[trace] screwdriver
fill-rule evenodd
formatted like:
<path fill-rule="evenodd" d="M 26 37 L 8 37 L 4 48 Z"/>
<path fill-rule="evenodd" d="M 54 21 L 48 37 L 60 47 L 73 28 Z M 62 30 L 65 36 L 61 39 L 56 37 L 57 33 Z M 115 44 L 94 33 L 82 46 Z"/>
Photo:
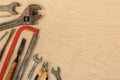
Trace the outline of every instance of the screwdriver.
<path fill-rule="evenodd" d="M 24 37 L 21 42 L 21 44 L 17 53 L 17 56 L 16 57 L 12 63 L 7 75 L 5 79 L 6 80 L 12 80 L 14 76 L 16 70 L 19 60 L 19 58 L 23 50 L 26 43 L 26 39 Z"/>

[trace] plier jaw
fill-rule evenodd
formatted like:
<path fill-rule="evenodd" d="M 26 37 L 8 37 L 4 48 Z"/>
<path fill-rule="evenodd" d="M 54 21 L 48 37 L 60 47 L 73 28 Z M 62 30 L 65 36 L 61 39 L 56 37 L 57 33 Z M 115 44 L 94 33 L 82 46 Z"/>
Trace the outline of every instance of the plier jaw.
<path fill-rule="evenodd" d="M 43 72 L 47 72 L 48 70 L 48 62 L 44 62 L 42 66 L 42 70 Z"/>
<path fill-rule="evenodd" d="M 36 80 L 43 75 L 44 76 L 44 80 L 48 80 L 48 62 L 44 62 L 41 69 L 39 71 L 35 78 L 35 80 Z"/>

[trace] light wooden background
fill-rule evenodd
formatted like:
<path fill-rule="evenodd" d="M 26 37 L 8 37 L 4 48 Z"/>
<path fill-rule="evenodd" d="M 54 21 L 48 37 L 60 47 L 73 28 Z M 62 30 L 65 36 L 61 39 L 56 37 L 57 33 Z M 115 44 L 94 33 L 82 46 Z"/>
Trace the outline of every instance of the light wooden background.
<path fill-rule="evenodd" d="M 41 5 L 41 6 L 45 8 L 39 12 L 45 16 L 37 22 L 39 23 L 33 27 L 40 29 L 39 39 L 33 53 L 33 56 L 35 53 L 39 53 L 44 59 L 43 61 L 49 61 L 50 67 L 51 68 L 52 66 L 57 67 L 55 66 L 60 66 L 62 70 L 61 75 L 63 80 L 120 80 L 120 27 L 120 1 L 118 0 L 21 0 L 17 0 L 15 1 L 17 1 L 21 3 L 21 7 L 17 8 L 17 11 L 21 14 L 25 7 L 28 5 L 33 3 Z M 23 58 L 26 50 L 30 41 L 31 35 L 29 35 L 33 33 L 27 32 L 23 32 L 20 38 L 12 57 L 11 60 L 12 61 L 16 55 L 18 48 L 20 42 L 23 37 L 26 37 L 28 40 L 27 44 L 21 59 Z M 3 22 L 11 20 L 16 18 L 20 15 L 9 18 L 0 18 L 0 22 Z M 13 0 L 1 0 L 0 3 L 1 5 L 6 4 L 8 4 L 14 1 L 16 0 Z M 23 80 L 26 80 L 30 65 L 31 65 L 32 61 L 32 56 Z M 34 79 L 34 77 L 38 71 L 37 70 L 41 68 L 41 64 L 40 63 L 36 70 L 33 77 Z M 51 74 L 49 74 L 50 79 L 48 80 L 56 80 L 54 76 Z M 1 48 L 4 43 L 5 40 L 4 40 L 0 42 L 1 43 L 0 48 Z M 4 58 L 0 64 L 0 68 L 2 65 L 4 60 Z M 9 49 L 9 46 L 8 46 L 5 54 L 7 54 L 7 50 Z M 0 34 L 1 34 L 6 31 L 2 31 L 4 32 L 0 32 Z M 20 27 L 15 27 L 18 28 Z"/>

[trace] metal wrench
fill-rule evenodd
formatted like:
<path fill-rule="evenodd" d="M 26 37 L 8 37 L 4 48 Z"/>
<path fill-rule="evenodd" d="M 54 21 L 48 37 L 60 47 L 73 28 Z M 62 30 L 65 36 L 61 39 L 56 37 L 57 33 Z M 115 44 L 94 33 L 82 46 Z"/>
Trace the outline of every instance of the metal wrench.
<path fill-rule="evenodd" d="M 40 63 L 42 61 L 42 57 L 40 57 L 39 59 L 38 54 L 37 54 L 33 56 L 33 63 L 29 73 L 28 76 L 27 80 L 31 80 L 33 74 L 39 62 Z"/>
<path fill-rule="evenodd" d="M 15 10 L 17 6 L 21 6 L 20 5 L 18 2 L 14 2 L 8 5 L 6 5 L 0 6 L 0 11 L 7 11 L 13 15 L 15 15 L 19 13 Z"/>
<path fill-rule="evenodd" d="M 56 71 L 52 66 L 51 72 L 54 76 L 55 74 L 56 79 L 58 80 L 62 80 L 60 74 L 61 71 L 59 67 L 58 66 Z"/>
<path fill-rule="evenodd" d="M 42 16 L 40 15 L 38 15 L 38 10 L 42 9 L 41 8 L 41 7 L 35 4 L 32 4 L 28 6 L 23 12 L 21 16 L 14 20 L 8 22 L 2 23 L 0 25 L 0 31 L 8 29 L 14 27 L 22 25 L 34 25 L 37 20 Z"/>

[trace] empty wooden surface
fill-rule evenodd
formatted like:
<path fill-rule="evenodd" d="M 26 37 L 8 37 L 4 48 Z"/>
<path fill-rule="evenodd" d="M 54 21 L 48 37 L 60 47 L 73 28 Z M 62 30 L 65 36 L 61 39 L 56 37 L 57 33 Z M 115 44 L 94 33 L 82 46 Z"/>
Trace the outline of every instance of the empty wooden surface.
<path fill-rule="evenodd" d="M 8 4 L 14 1 L 17 1 L 21 3 L 21 7 L 17 8 L 17 10 L 20 14 L 18 16 L 14 16 L 9 18 L 0 18 L 0 22 L 4 22 L 17 18 L 22 12 L 27 5 L 32 4 L 38 4 L 42 6 L 44 8 L 40 12 L 43 16 L 34 27 L 40 29 L 39 39 L 32 55 L 35 55 L 33 54 L 38 53 L 43 57 L 43 61 L 49 61 L 50 67 L 55 66 L 60 66 L 62 71 L 61 73 L 62 79 L 63 80 L 120 80 L 120 26 L 120 1 L 118 0 L 1 0 L 0 5 L 3 5 Z M 32 33 L 25 31 L 27 32 L 24 31 L 20 38 L 15 50 L 11 59 L 11 61 L 14 60 L 20 42 L 23 37 L 26 37 L 28 40 L 27 44 L 21 59 L 22 60 L 27 49 L 31 38 Z M 28 73 L 30 65 L 31 67 L 32 60 L 32 56 L 31 57 L 28 67 L 24 76 L 23 80 L 26 80 Z M 54 76 L 50 72 L 49 76 L 50 80 L 56 80 Z M 36 70 L 33 77 L 34 78 L 38 71 L 41 67 L 40 63 Z M 0 50 L 3 45 L 5 40 L 4 40 L 0 42 Z M 8 45 L 6 52 L 4 56 L 5 57 L 8 51 L 9 47 Z M 2 66 L 4 59 L 4 57 L 1 63 L 0 62 L 0 67 Z M 4 32 L 3 30 L 0 34 L 0 35 Z M 18 28 L 20 27 L 15 27 Z"/>

